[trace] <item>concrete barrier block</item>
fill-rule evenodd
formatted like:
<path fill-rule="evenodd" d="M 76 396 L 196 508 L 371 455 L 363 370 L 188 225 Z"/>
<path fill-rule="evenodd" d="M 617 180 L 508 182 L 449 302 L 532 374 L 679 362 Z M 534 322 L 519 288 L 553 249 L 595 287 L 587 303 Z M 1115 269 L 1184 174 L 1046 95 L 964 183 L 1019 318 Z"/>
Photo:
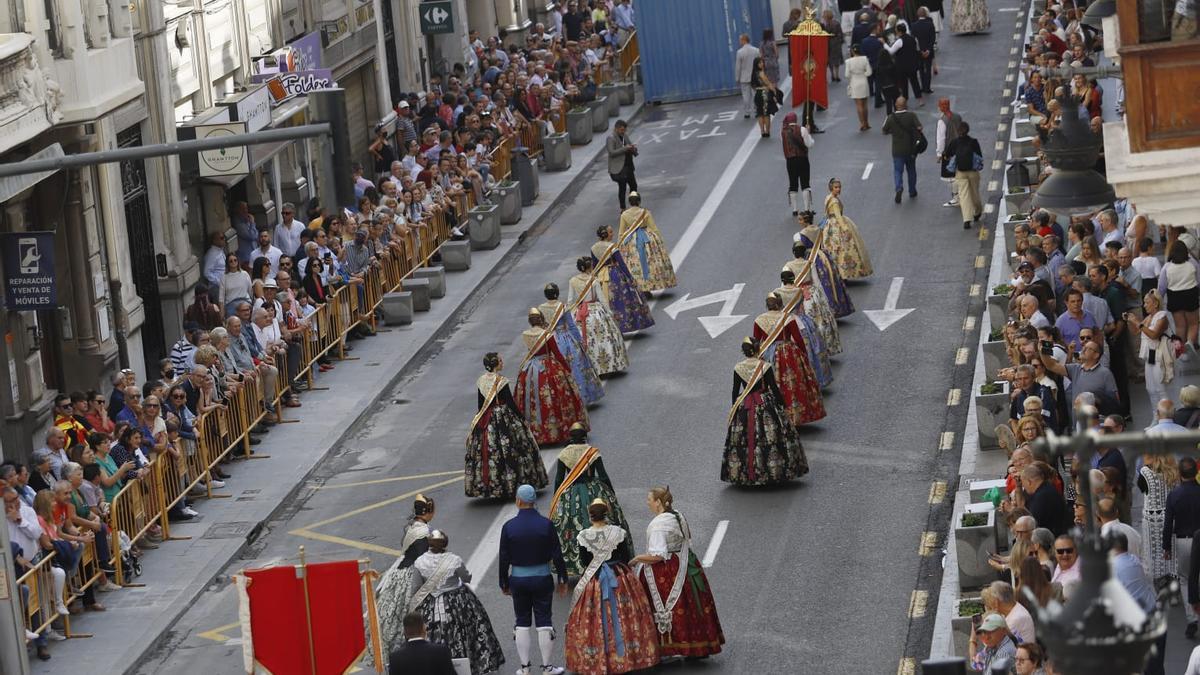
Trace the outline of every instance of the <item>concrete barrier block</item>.
<path fill-rule="evenodd" d="M 411 292 L 403 291 L 396 291 L 385 294 L 382 299 L 381 308 L 385 325 L 408 325 L 412 323 L 414 314 L 413 296 Z"/>
<path fill-rule="evenodd" d="M 636 96 L 635 83 L 631 81 L 618 82 L 618 95 L 620 105 L 632 105 L 635 101 Z"/>
<path fill-rule="evenodd" d="M 500 225 L 508 225 L 515 224 L 520 221 L 522 214 L 522 198 L 520 182 L 514 181 L 506 181 L 495 186 L 489 197 L 492 203 L 498 207 L 498 217 Z"/>
<path fill-rule="evenodd" d="M 601 85 L 597 88 L 597 96 L 607 97 L 608 107 L 608 114 L 610 118 L 619 116 L 621 103 L 619 92 L 619 85 L 612 83 Z"/>
<path fill-rule="evenodd" d="M 592 134 L 592 114 L 590 109 L 586 107 L 577 107 L 568 111 L 567 116 L 567 130 L 571 145 L 585 145 L 591 142 Z"/>
<path fill-rule="evenodd" d="M 472 247 L 470 241 L 462 240 L 464 241 L 452 241 L 444 243 L 439 250 L 442 260 L 442 264 L 445 270 L 450 271 L 467 271 L 471 266 L 471 253 Z"/>
<path fill-rule="evenodd" d="M 543 139 L 543 154 L 545 161 L 545 169 L 549 172 L 565 171 L 571 167 L 572 161 L 570 146 L 570 138 L 566 133 L 560 134 L 550 134 Z"/>
<path fill-rule="evenodd" d="M 415 311 L 429 311 L 431 307 L 430 287 L 430 283 L 428 279 L 416 278 L 409 278 L 402 283 L 402 288 L 411 294 L 412 302 L 412 306 Z"/>
<path fill-rule="evenodd" d="M 476 250 L 488 250 L 496 248 L 500 242 L 500 207 L 494 204 L 487 203 L 473 208 L 470 212 L 469 237 L 471 249 Z M 513 195 L 519 209 L 519 199 L 514 191 Z"/>
<path fill-rule="evenodd" d="M 413 271 L 413 279 L 424 279 L 429 282 L 429 297 L 434 298 L 442 298 L 446 297 L 446 268 L 439 265 L 435 267 L 423 267 Z"/>
<path fill-rule="evenodd" d="M 602 134 L 607 132 L 609 123 L 608 104 L 607 98 L 598 96 L 596 99 L 588 104 L 593 114 L 593 123 L 592 132 Z"/>

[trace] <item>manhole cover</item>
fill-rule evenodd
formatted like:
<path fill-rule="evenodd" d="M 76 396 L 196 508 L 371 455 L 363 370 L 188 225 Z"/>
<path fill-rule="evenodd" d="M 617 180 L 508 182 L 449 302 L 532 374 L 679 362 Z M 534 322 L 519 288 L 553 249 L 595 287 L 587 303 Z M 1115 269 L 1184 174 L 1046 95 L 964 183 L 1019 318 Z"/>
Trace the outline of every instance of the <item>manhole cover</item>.
<path fill-rule="evenodd" d="M 259 489 L 246 489 L 248 490 L 243 490 L 242 494 L 245 495 L 255 495 L 260 493 L 262 491 Z"/>
<path fill-rule="evenodd" d="M 210 526 L 201 539 L 230 539 L 243 538 L 253 529 L 254 524 L 250 522 L 234 522 L 216 523 Z"/>

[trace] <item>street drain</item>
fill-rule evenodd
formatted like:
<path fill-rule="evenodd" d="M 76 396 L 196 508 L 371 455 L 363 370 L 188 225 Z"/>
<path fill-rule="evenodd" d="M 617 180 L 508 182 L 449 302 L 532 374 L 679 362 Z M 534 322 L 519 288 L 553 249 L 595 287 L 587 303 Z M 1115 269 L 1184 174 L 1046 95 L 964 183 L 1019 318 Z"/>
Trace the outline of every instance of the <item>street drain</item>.
<path fill-rule="evenodd" d="M 410 403 L 411 401 L 407 399 L 398 398 L 392 400 L 392 404 L 397 405 L 402 405 Z"/>

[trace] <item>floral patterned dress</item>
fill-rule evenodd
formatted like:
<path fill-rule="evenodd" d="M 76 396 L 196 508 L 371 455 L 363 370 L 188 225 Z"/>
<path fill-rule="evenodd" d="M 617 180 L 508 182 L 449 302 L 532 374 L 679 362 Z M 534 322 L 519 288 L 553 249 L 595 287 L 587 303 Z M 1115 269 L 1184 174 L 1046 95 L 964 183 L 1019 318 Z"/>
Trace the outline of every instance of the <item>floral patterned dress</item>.
<path fill-rule="evenodd" d="M 578 576 L 584 569 L 576 536 L 591 525 L 587 508 L 594 499 L 602 499 L 610 506 L 609 521 L 625 530 L 632 546 L 632 535 L 597 447 L 584 444 L 571 444 L 562 450 L 557 459 L 554 485 L 555 493 L 550 507 L 549 514 L 559 538 L 569 576 Z"/>
<path fill-rule="evenodd" d="M 825 250 L 814 250 L 812 238 L 802 234 L 801 239 L 810 247 L 807 253 L 808 257 L 815 256 L 813 268 L 813 272 L 835 319 L 843 318 L 855 312 L 854 306 L 847 289 L 836 267 L 830 259 Z M 800 279 L 802 271 L 806 264 L 806 258 L 795 258 L 784 266 L 790 270 Z M 811 228 L 815 234 L 815 228 Z"/>
<path fill-rule="evenodd" d="M 603 385 L 583 344 L 582 334 L 572 315 L 561 301 L 555 300 L 540 304 L 538 308 L 549 325 L 553 326 L 556 340 L 556 344 L 570 366 L 572 374 L 584 403 L 591 406 L 605 396 Z"/>
<path fill-rule="evenodd" d="M 843 279 L 859 279 L 873 275 L 873 270 L 865 244 L 854 222 L 844 215 L 841 200 L 833 195 L 828 195 L 825 202 L 826 219 L 823 225 L 827 231 L 824 240 L 824 246 Z"/>
<path fill-rule="evenodd" d="M 503 650 L 495 634 L 486 610 L 469 585 L 471 575 L 460 557 L 453 553 L 426 551 L 413 564 L 413 580 L 419 583 L 409 604 L 409 610 L 423 615 L 429 642 L 446 645 L 453 658 L 465 658 L 469 660 L 472 675 L 481 675 L 495 671 L 505 662 Z"/>
<path fill-rule="evenodd" d="M 659 664 L 659 639 L 646 591 L 637 576 L 627 565 L 632 556 L 625 530 L 615 525 L 591 526 L 578 534 L 577 539 L 586 567 L 574 591 L 571 608 L 565 631 L 566 639 L 565 652 L 567 670 L 582 675 L 605 675 L 651 668 Z"/>
<path fill-rule="evenodd" d="M 576 307 L 574 317 L 582 336 L 584 347 L 598 375 L 605 375 L 626 370 L 629 364 L 627 350 L 619 327 L 614 319 L 598 282 L 592 281 L 591 275 L 580 273 L 570 279 L 568 293 L 568 304 Z"/>
<path fill-rule="evenodd" d="M 656 515 L 647 527 L 647 553 L 662 558 L 659 562 L 642 566 L 641 571 L 651 602 L 660 639 L 660 655 L 665 656 L 702 657 L 718 653 L 725 641 L 711 589 L 702 566 L 691 548 L 691 534 L 686 522 L 678 513 L 671 511 Z"/>
<path fill-rule="evenodd" d="M 1144 571 L 1153 582 L 1163 577 L 1177 576 L 1177 567 L 1174 542 L 1171 542 L 1171 560 L 1164 559 L 1162 536 L 1168 490 L 1162 475 L 1146 466 L 1142 466 L 1138 476 L 1138 485 L 1145 493 L 1141 531 L 1144 556 L 1142 560 Z"/>
<path fill-rule="evenodd" d="M 748 358 L 739 362 L 734 369 L 733 403 L 735 407 L 729 419 L 720 477 L 722 481 L 745 486 L 758 486 L 776 484 L 802 476 L 808 472 L 807 459 L 794 427 L 782 403 L 782 396 L 775 381 L 770 364 L 756 358 Z"/>
<path fill-rule="evenodd" d="M 415 590 L 413 582 L 412 565 L 428 548 L 428 537 L 430 529 L 425 521 L 414 519 L 406 526 L 400 549 L 405 552 L 382 575 L 376 589 L 377 606 L 382 652 L 385 658 L 405 643 L 403 618 L 406 613 L 410 597 Z M 374 666 L 373 650 L 368 648 L 362 664 L 369 668 Z M 366 644 L 370 644 L 371 638 L 368 630 Z"/>
<path fill-rule="evenodd" d="M 569 366 L 557 346 L 553 334 L 543 336 L 543 328 L 531 327 L 522 333 L 522 339 L 532 354 L 520 369 L 515 392 L 516 405 L 527 422 L 536 442 L 541 446 L 558 444 L 568 441 L 570 426 L 578 421 L 586 427 L 589 423 L 586 409 L 570 372 Z"/>
<path fill-rule="evenodd" d="M 477 380 L 478 412 L 473 421 L 465 458 L 464 488 L 467 497 L 512 498 L 520 484 L 529 484 L 536 488 L 544 488 L 549 482 L 535 439 L 513 398 L 509 380 L 498 373 L 486 372 Z"/>
<path fill-rule="evenodd" d="M 949 20 L 951 32 L 956 34 L 986 31 L 990 28 L 990 18 L 986 0 L 951 0 L 951 10 Z"/>
<path fill-rule="evenodd" d="M 792 315 L 796 317 L 808 353 L 809 359 L 821 389 L 828 387 L 832 382 L 833 377 L 830 356 L 816 322 L 806 314 L 806 305 L 805 301 L 799 301 L 794 308 Z M 801 289 L 793 285 L 779 287 L 772 292 L 779 294 L 784 301 L 786 307 Z"/>
<path fill-rule="evenodd" d="M 677 286 L 677 278 L 664 240 L 649 211 L 641 207 L 630 207 L 621 214 L 617 239 L 620 243 L 620 250 L 640 290 L 644 292 L 663 290 Z"/>
<path fill-rule="evenodd" d="M 781 310 L 766 311 L 756 318 L 753 329 L 754 338 L 763 342 L 774 331 L 781 320 L 785 322 L 782 332 L 761 354 L 761 358 L 772 365 L 776 382 L 782 396 L 783 405 L 793 425 L 797 426 L 823 419 L 826 415 L 819 383 L 810 360 L 805 341 L 795 316 L 790 314 L 785 316 Z"/>
<path fill-rule="evenodd" d="M 651 327 L 654 322 L 646 303 L 616 244 L 601 240 L 592 245 L 592 256 L 597 265 L 596 271 L 603 296 L 607 298 L 613 316 L 623 333 L 632 332 Z"/>

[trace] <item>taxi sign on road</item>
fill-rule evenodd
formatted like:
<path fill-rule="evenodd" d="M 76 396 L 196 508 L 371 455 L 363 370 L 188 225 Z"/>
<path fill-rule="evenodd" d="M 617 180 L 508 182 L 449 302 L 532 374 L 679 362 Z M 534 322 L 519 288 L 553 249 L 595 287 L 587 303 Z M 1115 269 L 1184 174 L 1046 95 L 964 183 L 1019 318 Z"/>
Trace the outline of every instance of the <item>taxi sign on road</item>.
<path fill-rule="evenodd" d="M 422 2 L 419 6 L 420 27 L 422 34 L 428 35 L 454 33 L 454 26 L 452 8 L 452 0 L 435 0 Z"/>

